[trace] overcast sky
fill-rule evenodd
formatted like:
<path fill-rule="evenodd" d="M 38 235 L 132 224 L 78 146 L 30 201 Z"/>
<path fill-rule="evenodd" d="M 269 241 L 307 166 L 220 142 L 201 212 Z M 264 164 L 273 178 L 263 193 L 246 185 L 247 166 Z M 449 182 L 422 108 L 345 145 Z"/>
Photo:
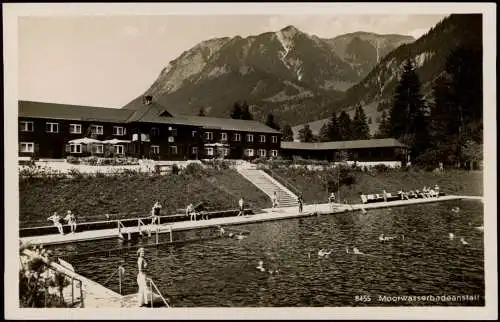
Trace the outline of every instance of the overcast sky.
<path fill-rule="evenodd" d="M 382 34 L 391 33 L 411 35 L 417 38 L 447 15 L 443 14 L 411 15 L 404 14 L 388 15 L 358 15 L 348 14 L 332 15 L 256 15 L 252 16 L 232 15 L 179 16 L 171 15 L 86 16 L 35 16 L 18 18 L 18 41 L 19 99 L 111 107 L 121 107 L 146 90 L 169 62 L 199 42 L 208 38 L 240 35 L 244 37 L 270 31 L 276 31 L 288 25 L 293 25 L 304 32 L 326 38 L 331 38 L 341 34 L 358 31 L 368 31 Z"/>

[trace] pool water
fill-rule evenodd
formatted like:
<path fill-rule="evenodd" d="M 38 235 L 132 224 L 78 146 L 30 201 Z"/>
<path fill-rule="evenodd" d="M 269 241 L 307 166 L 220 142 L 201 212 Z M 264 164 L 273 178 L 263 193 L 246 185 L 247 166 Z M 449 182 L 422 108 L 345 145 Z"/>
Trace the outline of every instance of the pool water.
<path fill-rule="evenodd" d="M 475 201 L 447 202 L 372 210 L 364 214 L 352 212 L 233 226 L 250 232 L 246 239 L 216 238 L 175 245 L 163 245 L 146 248 L 145 258 L 148 264 L 148 274 L 174 307 L 292 307 L 313 306 L 326 307 L 349 306 L 453 305 L 464 306 L 484 306 L 484 240 L 482 231 L 474 228 L 483 225 L 483 204 Z M 138 241 L 124 242 L 113 240 L 98 241 L 59 246 L 55 251 L 72 264 L 78 272 L 118 292 L 118 277 L 109 277 L 121 264 L 125 269 L 122 287 L 122 294 L 136 293 L 137 245 L 154 242 L 154 237 Z M 423 301 L 401 302 L 380 302 L 378 296 L 401 296 L 406 295 L 424 296 L 461 295 L 478 296 L 472 301 L 441 302 Z M 216 236 L 215 228 L 177 234 L 174 239 Z M 107 253 L 88 253 L 93 251 L 118 247 L 133 247 Z M 264 268 L 280 272 L 272 274 L 256 270 L 259 260 L 263 261 Z M 355 246 L 366 255 L 356 255 L 346 252 L 346 248 Z M 378 241 L 380 233 L 397 238 L 384 243 Z M 322 248 L 333 251 L 328 257 L 318 257 L 318 251 Z M 457 215 L 451 215 L 450 209 L 458 204 L 462 211 Z M 169 240 L 166 234 L 160 236 L 160 243 Z M 459 238 L 463 237 L 470 245 L 463 245 Z M 369 297 L 371 301 L 360 301 L 363 295 Z M 456 237 L 450 241 L 449 232 L 453 232 Z"/>

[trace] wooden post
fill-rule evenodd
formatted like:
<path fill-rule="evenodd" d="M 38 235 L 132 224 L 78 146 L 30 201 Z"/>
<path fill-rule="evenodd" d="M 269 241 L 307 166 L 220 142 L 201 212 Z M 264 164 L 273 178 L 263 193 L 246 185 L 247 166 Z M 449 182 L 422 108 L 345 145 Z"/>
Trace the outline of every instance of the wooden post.
<path fill-rule="evenodd" d="M 118 269 L 119 281 L 119 294 L 122 295 L 122 278 L 121 273 L 122 275 L 121 265 Z"/>
<path fill-rule="evenodd" d="M 72 293 L 71 291 L 72 299 L 72 306 L 74 303 L 74 278 L 72 275 L 71 279 Z"/>
<path fill-rule="evenodd" d="M 156 230 L 156 245 L 158 245 L 159 241 L 159 228 L 157 225 Z"/>
<path fill-rule="evenodd" d="M 83 289 L 83 284 L 81 280 L 80 281 L 80 295 L 81 303 L 81 307 L 84 308 L 84 304 Z"/>
<path fill-rule="evenodd" d="M 173 231 L 172 230 L 172 226 L 169 226 L 170 232 L 170 241 L 172 244 L 173 240 L 173 236 L 172 238 Z"/>

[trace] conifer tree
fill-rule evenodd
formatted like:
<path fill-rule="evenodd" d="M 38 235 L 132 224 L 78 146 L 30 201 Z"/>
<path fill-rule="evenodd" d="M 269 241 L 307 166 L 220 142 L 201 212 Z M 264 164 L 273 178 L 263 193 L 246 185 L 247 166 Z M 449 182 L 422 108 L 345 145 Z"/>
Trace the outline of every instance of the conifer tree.
<path fill-rule="evenodd" d="M 267 116 L 267 118 L 265 124 L 270 127 L 277 130 L 281 130 L 280 129 L 279 125 L 275 122 L 274 117 L 275 116 L 271 113 L 270 112 Z"/>
<path fill-rule="evenodd" d="M 235 102 L 234 102 L 232 110 L 230 115 L 232 119 L 241 119 L 242 110 L 241 109 L 240 103 L 237 101 Z"/>
<path fill-rule="evenodd" d="M 282 141 L 293 141 L 293 136 L 294 134 L 292 129 L 290 125 L 289 124 L 285 124 L 282 130 Z"/>
<path fill-rule="evenodd" d="M 355 115 L 352 124 L 353 139 L 359 140 L 363 140 L 371 138 L 370 137 L 369 129 L 366 116 L 363 109 L 359 104 L 356 108 Z"/>
<path fill-rule="evenodd" d="M 248 103 L 245 101 L 244 100 L 241 106 L 241 113 L 240 118 L 244 120 L 253 120 L 253 116 L 250 111 Z"/>
<path fill-rule="evenodd" d="M 302 142 L 313 142 L 314 137 L 309 125 L 310 124 L 305 124 L 303 128 L 299 130 L 299 140 Z"/>
<path fill-rule="evenodd" d="M 405 64 L 403 72 L 395 91 L 392 109 L 390 115 L 390 135 L 410 147 L 411 155 L 413 160 L 426 149 L 426 145 L 428 141 L 426 118 L 424 112 L 424 101 L 420 89 L 421 86 L 419 78 L 412 62 L 409 58 Z"/>
<path fill-rule="evenodd" d="M 325 122 L 320 129 L 318 136 L 318 141 L 321 142 L 326 142 L 330 141 L 330 124 L 329 122 Z"/>
<path fill-rule="evenodd" d="M 338 128 L 339 136 L 339 140 L 344 141 L 348 140 L 352 140 L 352 122 L 348 114 L 344 111 L 342 111 L 339 116 L 338 121 L 339 125 Z"/>
<path fill-rule="evenodd" d="M 338 141 L 340 140 L 339 131 L 339 125 L 337 117 L 335 113 L 334 114 L 333 112 L 328 125 L 329 132 L 329 136 L 328 134 L 329 141 Z"/>

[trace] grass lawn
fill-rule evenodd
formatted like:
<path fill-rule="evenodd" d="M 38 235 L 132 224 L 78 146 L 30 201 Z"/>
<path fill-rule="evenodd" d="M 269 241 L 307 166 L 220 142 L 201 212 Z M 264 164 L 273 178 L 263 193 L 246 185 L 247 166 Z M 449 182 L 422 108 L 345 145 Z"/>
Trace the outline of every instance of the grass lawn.
<path fill-rule="evenodd" d="M 137 217 L 137 211 L 142 216 L 149 215 L 151 208 L 155 201 L 159 200 L 163 207 L 162 214 L 175 214 L 179 208 L 184 208 L 190 203 L 202 202 L 208 207 L 224 210 L 237 208 L 240 195 L 255 210 L 271 206 L 270 198 L 232 169 L 217 170 L 211 169 L 204 169 L 190 174 L 181 173 L 162 176 L 151 176 L 139 174 L 105 177 L 84 177 L 76 179 L 53 179 L 45 178 L 25 180 L 21 179 L 19 183 L 20 201 L 20 227 L 30 227 L 50 225 L 46 218 L 55 211 L 64 216 L 69 209 L 76 213 L 78 222 L 86 222 L 106 219 L 104 214 L 109 213 L 111 219 Z"/>
<path fill-rule="evenodd" d="M 423 186 L 433 186 L 438 183 L 441 191 L 447 194 L 474 195 L 476 196 L 483 195 L 483 172 L 479 171 L 472 171 L 452 170 L 440 173 L 421 171 L 410 171 L 406 172 L 395 170 L 389 170 L 386 172 L 372 172 L 352 171 L 351 173 L 355 178 L 355 182 L 351 187 L 345 186 L 341 186 L 340 191 L 340 197 L 342 201 L 346 200 L 350 203 L 361 203 L 360 194 L 382 193 L 384 189 L 388 192 L 394 193 L 402 189 L 406 191 L 418 189 L 422 190 Z M 271 170 L 278 175 L 277 180 L 281 177 L 294 186 L 297 190 L 302 191 L 304 197 L 305 203 L 323 203 L 327 202 L 328 195 L 323 171 L 280 167 Z"/>

